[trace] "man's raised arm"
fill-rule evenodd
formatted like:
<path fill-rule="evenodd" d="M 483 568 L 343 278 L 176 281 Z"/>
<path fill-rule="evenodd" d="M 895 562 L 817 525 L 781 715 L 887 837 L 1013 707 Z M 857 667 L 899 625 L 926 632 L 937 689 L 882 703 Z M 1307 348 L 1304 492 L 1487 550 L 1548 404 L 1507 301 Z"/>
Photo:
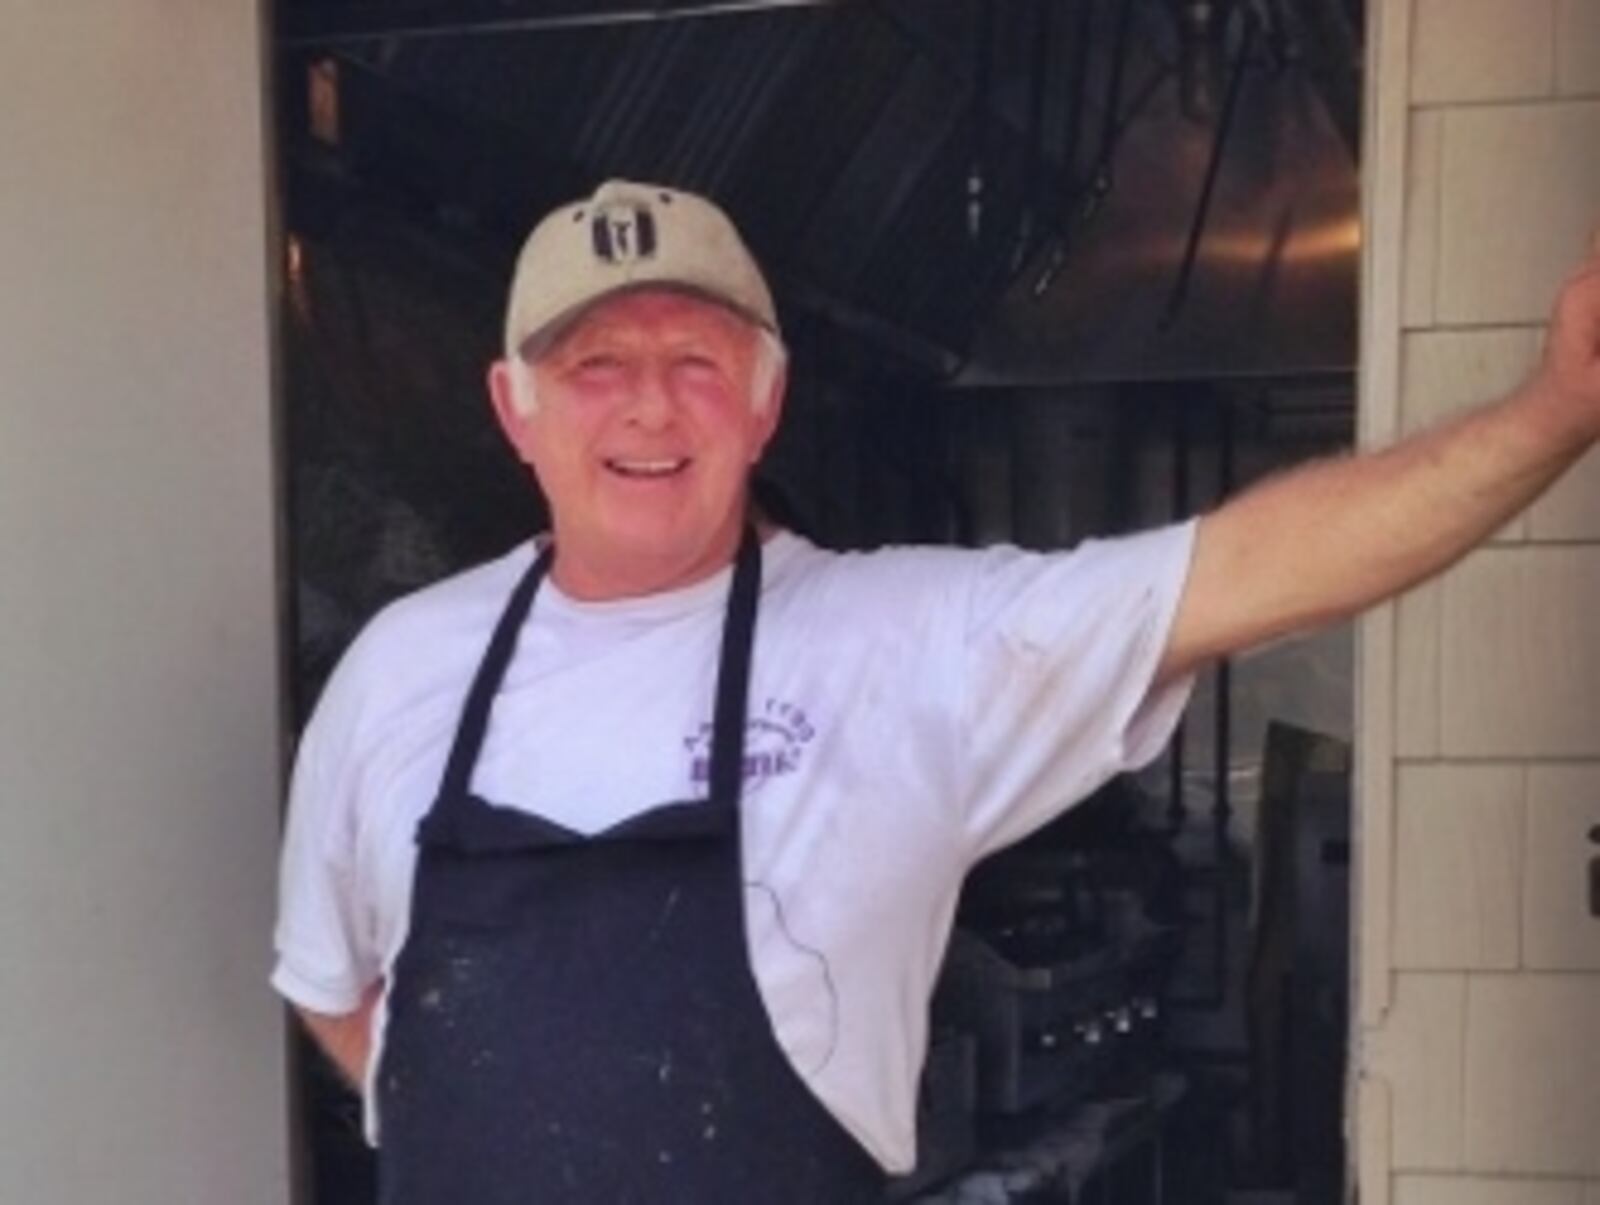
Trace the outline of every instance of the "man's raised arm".
<path fill-rule="evenodd" d="M 1212 659 L 1291 633 L 1342 620 L 1447 568 L 1529 504 L 1600 438 L 1600 244 L 1593 258 L 1565 285 L 1556 308 L 1540 369 L 1509 397 L 1379 451 L 1304 466 L 1251 488 L 1200 520 L 1190 574 L 1159 673 L 1163 681 L 1181 675 Z"/>

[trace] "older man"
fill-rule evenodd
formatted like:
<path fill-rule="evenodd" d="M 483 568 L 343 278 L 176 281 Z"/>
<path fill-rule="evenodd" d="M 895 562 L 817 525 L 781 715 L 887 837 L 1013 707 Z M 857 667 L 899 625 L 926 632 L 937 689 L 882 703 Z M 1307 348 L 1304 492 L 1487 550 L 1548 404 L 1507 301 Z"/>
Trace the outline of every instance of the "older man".
<path fill-rule="evenodd" d="M 704 199 L 659 187 L 614 182 L 546 218 L 530 236 L 512 282 L 504 356 L 488 374 L 496 415 L 552 504 L 551 536 L 399 602 L 361 634 L 329 686 L 300 749 L 285 848 L 276 984 L 365 1097 L 386 1203 L 846 1203 L 878 1199 L 884 1174 L 914 1162 L 914 1098 L 926 1041 L 926 1006 L 967 868 L 1160 749 L 1178 716 L 1192 671 L 1209 658 L 1353 613 L 1446 566 L 1537 495 L 1600 434 L 1600 270 L 1592 263 L 1563 294 L 1543 368 L 1512 397 L 1384 452 L 1300 470 L 1247 493 L 1197 522 L 1054 555 L 926 549 L 831 555 L 752 516 L 746 484 L 782 413 L 783 353 L 769 291 L 729 221 Z"/>

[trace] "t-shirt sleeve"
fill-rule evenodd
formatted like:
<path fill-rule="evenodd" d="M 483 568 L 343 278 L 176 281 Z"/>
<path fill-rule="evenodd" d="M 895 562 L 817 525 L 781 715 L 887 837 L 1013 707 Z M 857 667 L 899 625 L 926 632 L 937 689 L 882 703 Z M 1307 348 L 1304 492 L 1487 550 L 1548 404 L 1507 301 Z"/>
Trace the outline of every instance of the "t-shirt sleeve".
<path fill-rule="evenodd" d="M 371 927 L 357 900 L 353 795 L 358 773 L 350 758 L 354 708 L 348 681 L 336 673 L 303 736 L 295 761 L 279 874 L 279 907 L 274 939 L 276 956 L 272 986 L 291 1003 L 315 1012 L 338 1016 L 358 1008 L 364 989 L 378 977 L 381 961 Z"/>
<path fill-rule="evenodd" d="M 1086 796 L 1114 775 L 1149 763 L 1167 743 L 1192 689 L 1193 677 L 1156 687 L 1154 680 L 1185 585 L 1196 527 L 1192 522 L 1125 537 L 1086 543 L 1067 553 L 1028 553 L 1011 547 L 988 550 L 971 586 L 965 633 L 964 729 L 966 744 L 963 816 L 973 859 L 1012 843 Z"/>

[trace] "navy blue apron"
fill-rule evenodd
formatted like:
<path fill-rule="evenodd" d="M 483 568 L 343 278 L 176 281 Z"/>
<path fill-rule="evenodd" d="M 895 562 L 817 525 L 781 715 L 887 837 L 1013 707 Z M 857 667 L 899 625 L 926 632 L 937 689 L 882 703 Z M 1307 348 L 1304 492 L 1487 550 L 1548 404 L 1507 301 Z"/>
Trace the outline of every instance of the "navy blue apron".
<path fill-rule="evenodd" d="M 777 1043 L 748 961 L 740 851 L 740 804 L 750 663 L 761 573 L 759 542 L 747 531 L 738 555 L 724 623 L 715 703 L 708 800 L 664 803 L 593 837 L 472 795 L 471 782 L 491 707 L 552 554 L 541 556 L 512 594 L 469 692 L 438 798 L 421 823 L 409 935 L 394 968 L 377 1088 L 381 1125 L 379 1172 L 381 1205 L 845 1205 L 882 1200 L 885 1175 L 804 1085 Z M 626 756 L 627 733 L 618 733 L 618 756 Z"/>

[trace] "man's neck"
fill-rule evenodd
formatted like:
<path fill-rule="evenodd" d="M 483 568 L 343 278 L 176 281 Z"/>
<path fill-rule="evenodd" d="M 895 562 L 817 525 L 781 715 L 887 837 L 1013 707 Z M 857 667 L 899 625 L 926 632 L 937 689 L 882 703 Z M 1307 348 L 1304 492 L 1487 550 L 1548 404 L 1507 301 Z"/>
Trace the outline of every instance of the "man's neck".
<path fill-rule="evenodd" d="M 743 531 L 743 523 L 728 537 L 719 538 L 704 554 L 688 561 L 658 561 L 637 557 L 587 557 L 560 538 L 559 529 L 555 536 L 556 555 L 551 570 L 551 580 L 567 597 L 586 602 L 602 602 L 644 597 L 685 589 L 706 580 L 728 568 L 734 560 Z M 759 538 L 764 542 L 777 532 L 777 527 L 758 515 L 752 519 Z"/>

